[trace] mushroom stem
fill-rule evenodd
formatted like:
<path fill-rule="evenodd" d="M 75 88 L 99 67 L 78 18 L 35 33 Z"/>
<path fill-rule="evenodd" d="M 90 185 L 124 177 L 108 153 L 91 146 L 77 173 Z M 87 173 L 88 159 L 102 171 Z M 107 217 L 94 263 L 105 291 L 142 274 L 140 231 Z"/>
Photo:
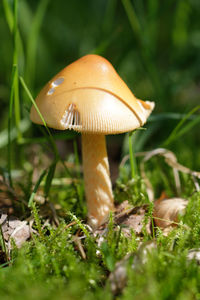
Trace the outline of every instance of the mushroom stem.
<path fill-rule="evenodd" d="M 104 222 L 108 218 L 109 212 L 114 210 L 114 203 L 111 183 L 110 176 L 109 166 L 106 147 L 105 135 L 93 134 L 82 134 L 82 149 L 83 167 L 85 187 L 85 192 L 87 201 L 88 211 L 89 224 L 94 228 L 96 228 Z"/>

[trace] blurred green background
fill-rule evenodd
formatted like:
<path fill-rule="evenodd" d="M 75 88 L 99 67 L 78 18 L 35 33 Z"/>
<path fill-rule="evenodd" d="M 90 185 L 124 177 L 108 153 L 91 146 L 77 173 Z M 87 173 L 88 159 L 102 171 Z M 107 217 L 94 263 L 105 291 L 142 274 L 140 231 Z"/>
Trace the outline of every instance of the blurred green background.
<path fill-rule="evenodd" d="M 32 94 L 35 97 L 44 84 L 63 67 L 82 56 L 89 53 L 95 53 L 106 57 L 114 66 L 123 79 L 138 98 L 155 101 L 156 107 L 147 125 L 148 130 L 138 132 L 135 138 L 135 151 L 139 151 L 159 147 L 164 143 L 173 129 L 184 115 L 200 103 L 200 0 L 133 0 L 76 0 L 72 1 L 28 0 L 18 0 L 18 8 L 17 45 L 19 73 L 24 79 Z M 1 165 L 6 168 L 6 147 L 7 139 L 6 130 L 8 122 L 9 101 L 11 85 L 11 75 L 13 59 L 13 0 L 1 0 L 0 5 L 0 144 Z M 175 152 L 179 161 L 195 169 L 200 168 L 200 144 L 199 125 L 197 124 L 179 138 L 165 146 Z M 19 91 L 21 119 L 25 120 L 23 129 L 25 138 L 41 135 L 37 128 L 28 122 L 31 103 L 20 85 Z M 128 152 L 127 142 L 123 134 L 122 136 L 108 138 L 108 147 L 111 158 L 119 163 L 120 158 Z M 189 121 L 198 116 L 198 110 Z M 15 127 L 14 120 L 11 128 Z"/>

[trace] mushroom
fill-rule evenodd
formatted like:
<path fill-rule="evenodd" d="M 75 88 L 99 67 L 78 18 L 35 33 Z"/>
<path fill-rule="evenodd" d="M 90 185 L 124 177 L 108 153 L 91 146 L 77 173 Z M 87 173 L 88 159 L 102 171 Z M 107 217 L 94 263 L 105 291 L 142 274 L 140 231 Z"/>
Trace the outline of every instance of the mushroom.
<path fill-rule="evenodd" d="M 96 228 L 107 220 L 110 211 L 114 211 L 114 204 L 105 139 L 105 135 L 110 134 L 117 134 L 131 131 L 143 125 L 154 107 L 154 103 L 148 101 L 144 102 L 136 98 L 124 82 L 119 76 L 111 64 L 103 57 L 96 55 L 86 55 L 66 67 L 50 80 L 41 91 L 36 99 L 36 103 L 41 114 L 49 127 L 61 130 L 72 129 L 82 133 L 82 154 L 85 191 L 87 202 L 89 224 L 94 228 Z M 39 124 L 43 124 L 41 119 L 34 106 L 32 106 L 30 115 L 33 122 Z"/>

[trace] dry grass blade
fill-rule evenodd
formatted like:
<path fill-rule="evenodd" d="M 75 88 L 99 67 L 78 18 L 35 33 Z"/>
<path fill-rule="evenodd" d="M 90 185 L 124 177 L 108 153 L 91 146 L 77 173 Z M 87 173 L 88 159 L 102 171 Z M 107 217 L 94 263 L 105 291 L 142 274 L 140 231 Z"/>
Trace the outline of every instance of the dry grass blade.
<path fill-rule="evenodd" d="M 77 235 L 73 237 L 73 240 L 79 251 L 82 258 L 83 259 L 85 260 L 87 258 L 86 255 L 86 254 L 82 245 L 82 244 L 80 239 Z"/>
<path fill-rule="evenodd" d="M 196 179 L 196 178 L 200 179 L 200 172 L 195 171 L 188 168 L 178 163 L 177 159 L 175 155 L 172 151 L 163 148 L 160 148 L 145 152 L 140 152 L 136 153 L 136 156 L 144 156 L 144 157 L 140 165 L 141 174 L 143 178 L 147 188 L 147 193 L 150 201 L 154 201 L 154 192 L 151 183 L 146 175 L 145 170 L 145 163 L 153 157 L 157 155 L 162 156 L 165 158 L 165 162 L 171 167 L 173 168 L 174 177 L 175 181 L 175 185 L 177 190 L 177 194 L 179 195 L 181 191 L 181 185 L 179 176 L 179 172 L 185 173 L 191 175 L 193 179 L 196 190 L 199 191 L 200 189 L 199 185 Z"/>

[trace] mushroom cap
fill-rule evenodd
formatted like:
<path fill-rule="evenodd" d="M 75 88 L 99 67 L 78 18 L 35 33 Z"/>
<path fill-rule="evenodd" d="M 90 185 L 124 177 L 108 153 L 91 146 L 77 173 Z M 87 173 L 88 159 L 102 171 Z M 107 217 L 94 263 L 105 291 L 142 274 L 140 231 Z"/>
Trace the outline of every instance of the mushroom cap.
<path fill-rule="evenodd" d="M 154 102 L 144 101 L 137 99 L 117 73 L 111 64 L 103 57 L 96 55 L 86 55 L 66 67 L 50 80 L 40 92 L 36 99 L 36 103 L 44 119 L 49 127 L 61 130 L 69 129 L 73 129 L 80 132 L 102 134 L 115 134 L 133 130 L 143 125 L 154 107 Z M 31 119 L 34 123 L 43 124 L 41 119 L 34 106 L 31 107 Z"/>

